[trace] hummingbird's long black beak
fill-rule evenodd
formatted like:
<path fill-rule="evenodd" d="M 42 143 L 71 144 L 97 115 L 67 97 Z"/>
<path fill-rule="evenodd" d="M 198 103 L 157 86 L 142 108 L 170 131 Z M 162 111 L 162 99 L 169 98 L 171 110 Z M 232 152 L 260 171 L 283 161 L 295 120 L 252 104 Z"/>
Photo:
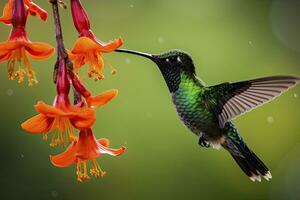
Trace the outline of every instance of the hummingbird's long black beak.
<path fill-rule="evenodd" d="M 151 54 L 146 53 L 132 50 L 124 49 L 116 49 L 115 52 L 120 52 L 132 54 L 148 58 L 149 59 L 150 59 L 155 62 L 155 57 Z"/>

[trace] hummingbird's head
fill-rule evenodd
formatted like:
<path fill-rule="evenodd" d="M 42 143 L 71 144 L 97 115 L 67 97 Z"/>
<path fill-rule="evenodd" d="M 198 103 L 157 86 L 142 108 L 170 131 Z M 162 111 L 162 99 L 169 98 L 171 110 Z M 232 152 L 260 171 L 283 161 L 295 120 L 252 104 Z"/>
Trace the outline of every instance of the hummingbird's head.
<path fill-rule="evenodd" d="M 170 91 L 171 92 L 175 92 L 178 88 L 181 80 L 181 76 L 183 73 L 191 77 L 195 77 L 195 68 L 192 59 L 189 54 L 181 50 L 172 50 L 158 54 L 152 54 L 144 53 L 130 50 L 120 49 L 114 50 L 118 52 L 123 52 L 137 55 L 145 57 L 151 60 L 156 63 L 156 64 L 160 70 L 167 84 Z"/>

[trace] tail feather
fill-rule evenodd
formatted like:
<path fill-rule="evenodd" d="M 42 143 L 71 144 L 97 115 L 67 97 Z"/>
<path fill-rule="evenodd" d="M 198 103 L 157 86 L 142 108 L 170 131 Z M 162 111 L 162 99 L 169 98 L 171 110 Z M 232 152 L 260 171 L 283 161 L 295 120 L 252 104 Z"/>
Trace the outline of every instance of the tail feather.
<path fill-rule="evenodd" d="M 261 181 L 261 176 L 262 176 L 267 180 L 271 179 L 272 177 L 270 172 L 266 165 L 257 157 L 253 151 L 251 151 L 243 141 L 244 140 L 235 141 L 229 138 L 227 138 L 222 146 L 227 150 L 228 150 L 231 155 L 236 162 L 246 175 L 253 181 Z"/>

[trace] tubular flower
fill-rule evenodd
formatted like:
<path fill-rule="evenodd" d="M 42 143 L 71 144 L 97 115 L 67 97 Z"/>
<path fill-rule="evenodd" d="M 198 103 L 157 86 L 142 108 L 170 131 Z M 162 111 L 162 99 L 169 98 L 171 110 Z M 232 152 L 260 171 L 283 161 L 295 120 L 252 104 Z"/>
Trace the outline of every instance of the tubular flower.
<path fill-rule="evenodd" d="M 122 154 L 127 148 L 123 147 L 116 149 L 109 148 L 109 140 L 104 138 L 97 140 L 94 135 L 91 129 L 89 128 L 80 131 L 78 140 L 73 141 L 66 151 L 60 154 L 54 156 L 50 156 L 50 159 L 53 165 L 57 167 L 67 167 L 74 163 L 78 164 L 77 165 L 77 180 L 81 182 L 91 178 L 88 174 L 87 167 L 87 161 L 91 161 L 92 167 L 90 174 L 96 177 L 102 176 L 102 177 L 106 175 L 106 172 L 102 170 L 96 159 L 98 157 L 104 154 L 108 154 L 112 156 L 117 156 Z"/>
<path fill-rule="evenodd" d="M 112 100 L 112 99 L 118 95 L 118 90 L 114 89 L 109 90 L 95 96 L 92 96 L 91 94 L 82 83 L 79 79 L 77 75 L 72 72 L 69 72 L 69 75 L 72 82 L 73 86 L 78 93 L 82 96 L 85 101 L 86 102 L 80 102 L 80 104 L 85 103 L 86 103 L 88 107 L 93 108 L 98 108 L 103 106 Z"/>
<path fill-rule="evenodd" d="M 88 63 L 88 76 L 94 78 L 94 80 L 99 80 L 104 78 L 102 71 L 104 67 L 103 55 L 101 54 L 111 52 L 120 47 L 123 43 L 122 39 L 118 38 L 117 40 L 106 43 L 98 40 L 91 30 L 89 19 L 87 13 L 82 6 L 79 0 L 71 0 L 71 6 L 73 21 L 76 28 L 79 34 L 79 38 L 76 41 L 72 49 L 69 53 L 70 58 L 74 61 L 74 66 L 75 72 L 84 65 Z M 114 74 L 116 70 L 112 69 L 112 74 Z"/>
<path fill-rule="evenodd" d="M 12 17 L 12 23 L 13 27 L 10 35 L 8 41 L 4 42 L 0 42 L 0 63 L 8 61 L 8 77 L 10 80 L 14 80 L 18 78 L 20 84 L 24 79 L 24 73 L 27 77 L 29 86 L 37 83 L 36 76 L 34 71 L 29 61 L 29 57 L 36 60 L 43 60 L 48 58 L 54 53 L 54 48 L 48 44 L 39 42 L 31 42 L 28 38 L 25 30 L 26 20 L 27 17 L 25 12 L 25 8 L 22 0 L 14 0 L 13 6 L 14 6 Z M 21 65 L 23 61 L 24 69 Z M 16 71 L 16 64 L 18 68 Z"/>
<path fill-rule="evenodd" d="M 43 21 L 46 21 L 47 17 L 47 12 L 38 6 L 30 0 L 24 0 L 24 3 L 27 9 L 27 12 L 33 16 L 35 16 L 38 14 Z M 0 18 L 0 22 L 4 22 L 3 23 L 8 25 L 12 23 L 12 19 L 13 3 L 14 0 L 9 0 L 6 4 L 3 10 L 3 14 Z"/>
<path fill-rule="evenodd" d="M 66 65 L 64 59 L 60 59 L 59 63 L 57 85 L 57 95 L 54 102 L 53 106 L 47 105 L 41 101 L 35 106 L 36 110 L 40 113 L 21 124 L 21 127 L 25 130 L 31 133 L 40 133 L 44 134 L 44 139 L 47 140 L 47 135 L 50 131 L 52 134 L 50 146 L 53 147 L 59 145 L 64 146 L 66 138 L 68 138 L 70 144 L 75 138 L 75 132 L 74 128 L 79 129 L 85 129 L 91 127 L 94 123 L 96 121 L 95 116 L 95 112 L 92 108 L 80 107 L 71 105 L 68 96 L 70 89 L 70 84 L 69 80 L 67 76 L 67 72 Z"/>

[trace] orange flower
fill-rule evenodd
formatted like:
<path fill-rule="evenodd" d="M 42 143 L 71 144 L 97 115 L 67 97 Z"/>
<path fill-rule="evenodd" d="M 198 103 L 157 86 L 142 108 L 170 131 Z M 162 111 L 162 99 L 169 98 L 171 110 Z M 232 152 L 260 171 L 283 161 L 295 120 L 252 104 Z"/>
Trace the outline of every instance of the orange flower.
<path fill-rule="evenodd" d="M 80 107 L 71 105 L 68 96 L 70 89 L 70 83 L 67 74 L 66 64 L 64 58 L 59 61 L 58 73 L 57 86 L 57 95 L 54 102 L 53 106 L 46 105 L 44 102 L 40 101 L 35 107 L 39 114 L 29 119 L 20 125 L 25 130 L 31 133 L 40 133 L 44 134 L 44 138 L 46 141 L 48 132 L 52 132 L 52 136 L 50 146 L 53 147 L 59 145 L 65 146 L 65 140 L 67 137 L 70 143 L 75 139 L 75 132 L 74 128 L 79 129 L 83 129 L 88 128 L 92 126 L 96 120 L 95 116 L 95 112 L 92 108 Z"/>
<path fill-rule="evenodd" d="M 28 12 L 33 16 L 35 16 L 37 13 L 44 22 L 47 18 L 47 12 L 35 4 L 30 0 L 24 0 L 24 5 L 25 3 Z M 3 14 L 0 18 L 0 22 L 2 22 L 8 25 L 12 23 L 12 20 L 11 22 L 12 16 L 13 0 L 9 0 L 6 4 L 3 10 Z"/>
<path fill-rule="evenodd" d="M 73 86 L 78 93 L 84 98 L 85 102 L 80 102 L 79 104 L 85 103 L 88 107 L 93 108 L 98 108 L 102 106 L 103 106 L 109 102 L 115 97 L 118 95 L 118 90 L 114 89 L 109 90 L 95 96 L 91 96 L 91 94 L 82 83 L 77 75 L 75 74 L 71 71 L 69 71 L 69 76 L 72 82 Z"/>
<path fill-rule="evenodd" d="M 84 65 L 88 63 L 88 76 L 94 78 L 94 80 L 99 80 L 104 78 L 102 71 L 104 67 L 103 55 L 101 54 L 111 52 L 120 47 L 123 43 L 122 39 L 120 38 L 114 41 L 108 42 L 110 43 L 105 43 L 96 38 L 91 29 L 88 16 L 86 12 L 82 6 L 79 0 L 71 0 L 71 7 L 73 19 L 74 24 L 79 34 L 79 38 L 76 41 L 70 53 L 69 54 L 70 58 L 74 61 L 74 68 L 76 71 Z M 113 68 L 112 75 L 115 71 Z"/>
<path fill-rule="evenodd" d="M 40 42 L 31 42 L 28 38 L 25 30 L 26 20 L 26 16 L 24 4 L 22 0 L 15 0 L 13 5 L 15 8 L 12 16 L 13 20 L 13 25 L 11 33 L 7 42 L 0 42 L 0 63 L 4 62 L 8 62 L 8 76 L 10 80 L 19 79 L 19 83 L 23 82 L 24 78 L 24 74 L 27 76 L 29 85 L 30 86 L 37 83 L 36 76 L 34 70 L 33 70 L 28 57 L 30 57 L 35 60 L 43 60 L 48 58 L 54 53 L 54 48 L 48 44 Z M 23 61 L 24 67 L 21 66 Z M 16 71 L 16 64 L 18 68 Z"/>
<path fill-rule="evenodd" d="M 10 80 L 14 80 L 18 78 L 19 83 L 23 82 L 24 78 L 24 73 L 28 79 L 28 85 L 31 86 L 38 82 L 34 71 L 29 61 L 29 57 L 35 60 L 42 60 L 47 59 L 54 53 L 54 48 L 48 44 L 40 42 L 32 42 L 28 40 L 24 31 L 24 36 L 12 37 L 6 42 L 0 42 L 0 63 L 8 62 L 8 77 Z M 21 65 L 23 61 L 24 66 Z M 18 68 L 16 71 L 16 64 Z"/>
<path fill-rule="evenodd" d="M 50 159 L 53 165 L 57 167 L 67 167 L 74 163 L 78 164 L 77 165 L 77 180 L 81 182 L 90 178 L 88 174 L 87 167 L 87 161 L 91 161 L 92 167 L 90 174 L 96 177 L 102 176 L 102 177 L 106 175 L 106 172 L 102 170 L 96 159 L 98 157 L 104 154 L 108 154 L 112 156 L 117 156 L 122 154 L 127 148 L 123 147 L 116 149 L 109 148 L 109 140 L 104 138 L 102 139 L 96 140 L 95 136 L 90 128 L 80 131 L 78 140 L 73 141 L 66 151 L 60 154 L 54 156 L 50 156 Z"/>
<path fill-rule="evenodd" d="M 50 146 L 54 147 L 58 145 L 65 146 L 66 137 L 70 143 L 76 138 L 75 133 L 75 129 L 82 129 L 87 128 L 92 126 L 96 120 L 95 117 L 95 111 L 91 109 L 87 108 L 81 108 L 70 105 L 66 105 L 63 103 L 57 104 L 53 106 L 47 105 L 43 101 L 39 101 L 35 107 L 35 108 L 40 114 L 33 117 L 21 124 L 21 127 L 28 132 L 33 133 L 37 133 L 44 134 L 43 140 L 49 139 L 47 135 L 50 131 L 52 134 Z"/>
<path fill-rule="evenodd" d="M 92 108 L 98 108 L 103 106 L 109 102 L 115 97 L 117 96 L 118 92 L 118 90 L 114 89 L 110 90 L 108 90 L 95 96 L 91 96 L 87 97 L 86 101 L 87 101 L 88 106 Z"/>
<path fill-rule="evenodd" d="M 74 67 L 75 71 L 79 71 L 77 70 L 83 66 L 83 65 L 88 64 L 88 69 L 87 69 L 89 77 L 93 77 L 95 81 L 100 80 L 104 78 L 102 71 L 104 67 L 104 62 L 103 58 L 102 53 L 106 53 L 111 52 L 118 48 L 122 45 L 122 39 L 120 38 L 117 40 L 109 43 L 105 45 L 102 45 L 87 37 L 81 37 L 76 40 L 76 41 L 70 53 L 69 52 L 70 59 L 74 61 Z M 114 68 L 111 73 L 115 73 Z"/>

